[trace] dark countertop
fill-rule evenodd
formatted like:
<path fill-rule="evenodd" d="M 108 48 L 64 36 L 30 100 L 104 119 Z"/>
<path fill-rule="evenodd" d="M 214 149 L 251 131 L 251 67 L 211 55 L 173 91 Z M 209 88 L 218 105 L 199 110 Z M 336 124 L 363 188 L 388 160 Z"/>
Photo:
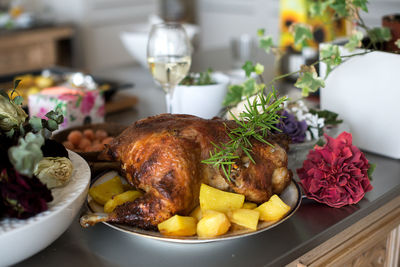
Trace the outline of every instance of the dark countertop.
<path fill-rule="evenodd" d="M 15 266 L 166 266 L 255 266 L 280 266 L 289 263 L 342 231 L 381 207 L 386 203 L 400 195 L 400 161 L 373 154 L 367 153 L 367 158 L 377 165 L 372 183 L 374 189 L 365 196 L 358 204 L 337 209 L 320 204 L 308 199 L 304 199 L 298 211 L 286 221 L 272 229 L 248 237 L 225 241 L 199 244 L 180 244 L 158 241 L 126 234 L 102 224 L 86 229 L 81 228 L 77 218 L 62 236 L 47 248 Z M 136 109 L 128 110 L 123 113 L 115 114 L 107 117 L 108 121 L 115 121 L 128 124 L 140 118 L 164 112 L 165 108 L 163 92 L 153 85 L 150 75 L 147 70 L 136 67 L 126 67 L 105 73 L 110 77 L 135 84 L 135 88 L 128 93 L 139 96 L 140 101 Z M 211 66 L 217 70 L 219 66 Z"/>
<path fill-rule="evenodd" d="M 367 153 L 367 158 L 377 164 L 372 183 L 374 189 L 365 196 L 358 204 L 337 209 L 320 204 L 308 199 L 304 199 L 298 211 L 286 221 L 272 229 L 252 236 L 226 241 L 201 244 L 180 244 L 158 241 L 126 234 L 102 224 L 86 229 L 81 228 L 77 218 L 63 235 L 43 251 L 16 266 L 149 266 L 211 266 L 281 266 L 289 263 L 355 223 L 394 198 L 400 195 L 400 161 Z"/>

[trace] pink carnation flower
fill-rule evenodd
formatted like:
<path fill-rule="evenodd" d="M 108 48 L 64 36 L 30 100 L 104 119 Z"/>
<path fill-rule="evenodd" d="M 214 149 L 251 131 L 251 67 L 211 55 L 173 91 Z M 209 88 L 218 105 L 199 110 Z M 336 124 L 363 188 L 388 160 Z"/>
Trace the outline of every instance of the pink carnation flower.
<path fill-rule="evenodd" d="M 357 203 L 364 197 L 365 193 L 373 189 L 368 178 L 368 170 L 370 166 L 365 156 L 356 146 L 352 145 L 352 135 L 346 132 L 342 132 L 336 139 L 329 136 L 325 135 L 327 142 L 323 147 L 315 146 L 314 150 L 310 150 L 306 160 L 303 163 L 303 167 L 297 170 L 301 184 L 307 197 L 336 208 L 351 204 Z"/>

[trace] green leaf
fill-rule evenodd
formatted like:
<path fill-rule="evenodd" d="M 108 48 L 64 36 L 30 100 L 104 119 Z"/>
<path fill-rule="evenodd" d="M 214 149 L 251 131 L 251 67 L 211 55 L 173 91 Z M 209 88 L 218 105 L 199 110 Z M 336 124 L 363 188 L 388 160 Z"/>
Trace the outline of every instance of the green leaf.
<path fill-rule="evenodd" d="M 343 122 L 343 120 L 338 120 L 338 114 L 334 112 L 327 110 L 320 110 L 310 109 L 310 113 L 316 115 L 314 114 L 318 115 L 319 118 L 323 118 L 325 119 L 324 123 L 326 124 L 324 125 L 335 125 Z"/>
<path fill-rule="evenodd" d="M 255 66 L 254 70 L 257 75 L 261 75 L 264 71 L 264 66 L 262 64 L 258 63 L 255 65 Z"/>
<path fill-rule="evenodd" d="M 395 41 L 395 45 L 400 49 L 400 39 L 398 39 Z"/>
<path fill-rule="evenodd" d="M 260 38 L 259 43 L 259 47 L 263 49 L 264 49 L 267 54 L 270 52 L 272 47 L 274 46 L 272 36 L 264 36 Z"/>
<path fill-rule="evenodd" d="M 319 141 L 316 142 L 316 146 L 317 145 L 321 147 L 323 147 L 325 145 L 325 141 L 321 138 L 317 140 Z"/>
<path fill-rule="evenodd" d="M 244 65 L 242 67 L 243 71 L 244 70 L 247 77 L 250 77 L 251 73 L 254 72 L 255 68 L 253 65 L 254 64 L 250 61 L 246 61 Z"/>
<path fill-rule="evenodd" d="M 257 30 L 257 35 L 260 37 L 264 36 L 265 32 L 265 29 L 262 28 Z"/>
<path fill-rule="evenodd" d="M 298 88 L 302 89 L 302 94 L 303 98 L 308 96 L 310 92 L 315 92 L 321 87 L 325 87 L 325 84 L 323 79 L 319 77 L 318 76 L 316 72 L 314 67 L 312 67 L 302 66 L 302 70 L 301 73 L 294 86 Z"/>
<path fill-rule="evenodd" d="M 327 66 L 327 75 L 329 74 L 333 67 L 339 65 L 342 61 L 338 45 L 328 44 L 323 44 L 325 45 L 321 46 L 320 53 L 320 57 L 323 63 L 324 62 Z"/>
<path fill-rule="evenodd" d="M 346 0 L 335 0 L 331 2 L 329 6 L 334 10 L 339 17 L 346 17 L 348 16 L 348 12 L 346 2 Z"/>
<path fill-rule="evenodd" d="M 373 43 L 383 42 L 386 41 L 390 41 L 392 37 L 391 34 L 390 29 L 386 27 L 375 27 L 368 32 L 370 38 Z"/>
<path fill-rule="evenodd" d="M 21 105 L 23 102 L 23 97 L 21 96 L 16 96 L 13 100 L 16 105 Z"/>
<path fill-rule="evenodd" d="M 372 180 L 372 175 L 376 167 L 376 164 L 370 163 L 369 164 L 370 166 L 367 172 L 368 176 L 368 179 L 371 180 Z"/>
<path fill-rule="evenodd" d="M 45 115 L 48 118 L 54 120 L 57 124 L 61 124 L 63 121 L 63 116 L 61 112 L 61 109 L 57 109 L 54 111 L 52 110 Z"/>
<path fill-rule="evenodd" d="M 359 31 L 356 31 L 355 33 L 350 36 L 349 40 L 344 46 L 347 50 L 352 51 L 353 51 L 357 48 L 361 46 L 362 42 L 361 42 L 363 38 L 363 33 Z"/>
<path fill-rule="evenodd" d="M 249 78 L 243 83 L 243 87 L 242 96 L 248 97 L 256 93 L 257 92 L 257 88 L 255 79 L 251 78 Z"/>
<path fill-rule="evenodd" d="M 339 47 L 338 45 L 329 44 L 325 44 L 325 45 L 321 47 L 320 53 L 320 57 L 326 64 L 333 65 L 339 65 L 341 62 L 341 58 L 340 54 Z"/>
<path fill-rule="evenodd" d="M 309 3 L 308 11 L 309 11 L 311 17 L 323 16 L 325 12 L 331 1 L 324 0 L 324 1 L 319 0 L 317 1 L 311 1 L 311 3 Z"/>
<path fill-rule="evenodd" d="M 29 123 L 31 126 L 34 132 L 39 132 L 43 127 L 42 123 L 42 119 L 38 117 L 34 116 L 29 119 Z"/>
<path fill-rule="evenodd" d="M 353 0 L 353 4 L 357 7 L 361 8 L 363 11 L 368 12 L 368 8 L 367 5 L 368 1 L 366 0 Z"/>
<path fill-rule="evenodd" d="M 242 98 L 242 94 L 243 90 L 244 89 L 242 85 L 232 85 L 228 87 L 228 91 L 223 102 L 223 103 L 224 106 L 228 106 L 236 104 L 240 102 Z"/>
<path fill-rule="evenodd" d="M 308 40 L 312 40 L 313 39 L 313 35 L 311 29 L 312 28 L 308 25 L 297 23 L 293 25 L 294 39 L 295 46 L 296 45 L 306 45 L 306 41 Z"/>
<path fill-rule="evenodd" d="M 47 129 L 51 131 L 54 131 L 58 129 L 58 125 L 56 121 L 52 119 L 48 119 L 50 120 L 47 120 Z"/>

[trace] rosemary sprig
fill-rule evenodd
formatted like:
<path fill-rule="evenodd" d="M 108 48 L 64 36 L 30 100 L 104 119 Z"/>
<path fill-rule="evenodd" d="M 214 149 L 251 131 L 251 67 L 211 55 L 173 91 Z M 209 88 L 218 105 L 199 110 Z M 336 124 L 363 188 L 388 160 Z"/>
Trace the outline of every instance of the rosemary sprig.
<path fill-rule="evenodd" d="M 283 109 L 282 103 L 287 100 L 286 96 L 278 98 L 274 90 L 265 96 L 262 92 L 258 94 L 252 103 L 248 98 L 245 107 L 246 110 L 237 117 L 229 111 L 238 126 L 237 128 L 231 129 L 227 126 L 226 126 L 230 142 L 218 144 L 213 143 L 214 151 L 210 151 L 210 157 L 201 163 L 210 164 L 221 169 L 229 182 L 234 179 L 231 176 L 231 172 L 235 165 L 235 160 L 239 159 L 239 153 L 242 152 L 246 154 L 250 161 L 255 162 L 252 156 L 252 148 L 251 137 L 263 143 L 274 146 L 266 140 L 266 138 L 271 130 L 281 131 L 274 126 L 279 123 L 281 117 L 279 111 Z"/>

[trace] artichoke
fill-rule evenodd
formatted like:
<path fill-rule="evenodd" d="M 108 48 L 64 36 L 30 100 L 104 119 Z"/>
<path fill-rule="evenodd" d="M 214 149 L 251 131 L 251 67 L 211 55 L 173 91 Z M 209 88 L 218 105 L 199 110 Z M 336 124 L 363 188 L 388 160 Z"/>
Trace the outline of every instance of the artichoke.
<path fill-rule="evenodd" d="M 28 116 L 25 112 L 21 107 L 22 106 L 18 105 L 12 101 L 11 101 L 4 96 L 0 94 L 0 130 L 5 131 L 9 131 L 14 128 L 18 126 L 25 121 Z"/>
<path fill-rule="evenodd" d="M 35 176 L 43 183 L 49 188 L 53 188 L 65 185 L 69 181 L 72 174 L 73 168 L 72 162 L 68 158 L 64 157 L 44 157 L 36 166 L 34 172 Z"/>

